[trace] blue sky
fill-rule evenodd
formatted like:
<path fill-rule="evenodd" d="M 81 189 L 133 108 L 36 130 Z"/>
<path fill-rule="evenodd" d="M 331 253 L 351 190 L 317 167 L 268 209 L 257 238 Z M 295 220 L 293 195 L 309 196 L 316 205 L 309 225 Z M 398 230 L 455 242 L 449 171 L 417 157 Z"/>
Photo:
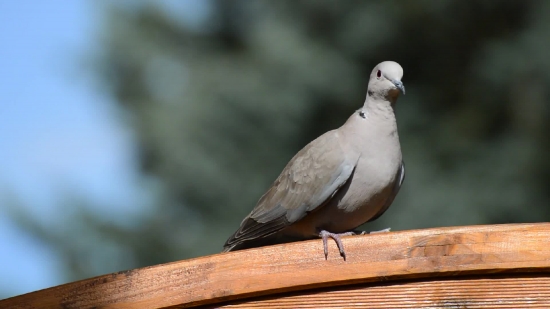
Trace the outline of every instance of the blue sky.
<path fill-rule="evenodd" d="M 67 1 L 57 7 L 46 1 L 16 1 L 0 0 L 0 114 L 0 290 L 8 295 L 16 295 L 64 283 L 61 263 L 56 253 L 28 235 L 7 219 L 7 209 L 14 199 L 20 202 L 20 206 L 46 224 L 51 224 L 71 210 L 63 200 L 70 193 L 88 200 L 95 205 L 109 205 L 111 215 L 140 211 L 138 205 L 143 198 L 133 153 L 132 131 L 120 121 L 116 108 L 108 94 L 101 92 L 88 60 L 99 51 L 100 8 L 95 1 Z"/>

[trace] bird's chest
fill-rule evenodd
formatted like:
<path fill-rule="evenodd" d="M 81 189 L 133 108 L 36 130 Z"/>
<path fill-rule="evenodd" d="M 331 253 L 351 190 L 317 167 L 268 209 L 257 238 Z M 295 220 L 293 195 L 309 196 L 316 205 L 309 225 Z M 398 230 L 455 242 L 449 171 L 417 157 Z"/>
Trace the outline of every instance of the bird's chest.
<path fill-rule="evenodd" d="M 353 211 L 366 205 L 375 204 L 381 199 L 385 200 L 390 190 L 386 189 L 393 187 L 402 160 L 400 151 L 394 151 L 394 153 L 381 151 L 377 153 L 375 152 L 360 157 L 353 174 L 349 182 L 349 188 L 342 193 L 342 198 L 338 202 L 338 208 L 348 211 Z"/>
<path fill-rule="evenodd" d="M 402 160 L 401 152 L 399 147 L 399 143 L 396 139 L 395 144 L 386 142 L 384 148 L 380 145 L 373 145 L 362 150 L 354 172 L 348 182 L 339 191 L 323 210 L 322 217 L 323 224 L 329 229 L 337 232 L 350 230 L 373 218 L 384 205 L 392 193 L 394 185 L 397 180 L 398 173 Z"/>

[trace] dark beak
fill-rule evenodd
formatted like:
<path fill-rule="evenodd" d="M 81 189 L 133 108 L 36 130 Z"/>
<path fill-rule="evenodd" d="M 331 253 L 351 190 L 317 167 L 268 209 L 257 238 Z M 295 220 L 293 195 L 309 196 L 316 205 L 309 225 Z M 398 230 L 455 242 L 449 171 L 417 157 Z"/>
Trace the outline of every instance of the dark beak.
<path fill-rule="evenodd" d="M 405 87 L 401 81 L 395 80 L 391 80 L 391 81 L 405 96 Z"/>

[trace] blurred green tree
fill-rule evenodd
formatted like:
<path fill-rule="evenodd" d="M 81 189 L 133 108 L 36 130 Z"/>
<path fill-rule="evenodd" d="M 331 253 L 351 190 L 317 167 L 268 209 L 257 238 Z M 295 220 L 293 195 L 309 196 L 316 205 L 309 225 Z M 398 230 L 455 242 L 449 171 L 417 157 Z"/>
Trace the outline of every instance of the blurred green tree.
<path fill-rule="evenodd" d="M 363 103 L 370 69 L 382 60 L 397 60 L 404 68 L 407 94 L 398 101 L 397 116 L 408 177 L 393 206 L 381 218 L 364 229 L 391 227 L 395 230 L 455 225 L 550 221 L 550 167 L 546 156 L 549 152 L 550 88 L 550 1 L 471 1 L 467 0 L 399 1 L 366 1 L 302 0 L 270 1 L 222 0 L 205 2 L 209 13 L 191 23 L 184 20 L 194 12 L 179 12 L 154 1 L 129 4 L 104 3 L 102 54 L 97 60 L 97 72 L 127 116 L 122 119 L 135 129 L 141 172 L 150 181 L 155 207 L 151 215 L 131 228 L 106 223 L 85 214 L 73 220 L 86 226 L 86 232 L 118 249 L 114 252 L 91 253 L 88 248 L 89 259 L 82 259 L 82 249 L 70 241 L 44 236 L 46 240 L 61 248 L 75 279 L 111 271 L 113 266 L 131 268 L 219 252 L 229 236 L 290 159 L 304 145 L 321 134 L 340 125 Z M 90 259 L 118 260 L 102 270 L 90 266 Z M 54 232 L 43 229 L 36 232 L 50 236 Z M 192 10 L 183 4 L 180 10 Z"/>

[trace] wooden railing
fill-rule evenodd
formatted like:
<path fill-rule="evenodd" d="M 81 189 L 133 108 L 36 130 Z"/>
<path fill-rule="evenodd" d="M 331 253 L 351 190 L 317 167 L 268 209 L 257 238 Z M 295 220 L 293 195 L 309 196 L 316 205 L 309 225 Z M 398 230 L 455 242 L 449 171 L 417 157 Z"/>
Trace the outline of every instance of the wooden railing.
<path fill-rule="evenodd" d="M 220 254 L 105 275 L 34 292 L 0 301 L 0 308 L 185 308 L 203 306 L 207 308 L 399 308 L 550 308 L 550 223 L 437 228 L 345 237 L 344 242 L 347 254 L 347 262 L 340 257 L 334 243 L 330 243 L 328 261 L 324 256 L 320 239 Z"/>

